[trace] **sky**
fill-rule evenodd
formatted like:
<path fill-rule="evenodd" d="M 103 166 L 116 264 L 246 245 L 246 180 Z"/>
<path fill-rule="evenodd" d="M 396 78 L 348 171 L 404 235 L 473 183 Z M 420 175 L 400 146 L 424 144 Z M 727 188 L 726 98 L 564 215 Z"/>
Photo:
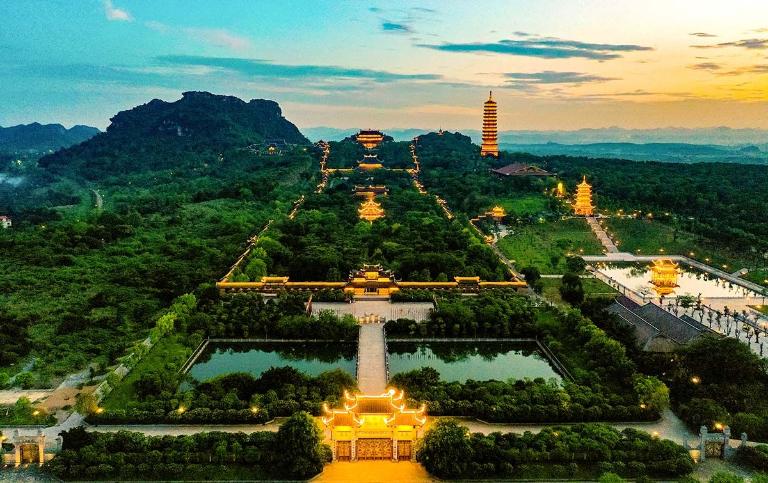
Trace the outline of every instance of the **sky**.
<path fill-rule="evenodd" d="M 626 128 L 701 127 L 768 128 L 768 2 L 761 0 L 450 0 L 417 2 L 361 0 L 226 0 L 0 0 L 0 126 L 31 122 L 91 125 L 106 129 L 113 114 L 157 98 L 173 102 L 185 91 L 202 90 L 241 97 L 272 99 L 280 103 L 285 116 L 300 127 L 474 129 L 480 128 L 482 104 L 492 89 L 499 106 L 500 130 L 569 130 L 617 126 Z"/>

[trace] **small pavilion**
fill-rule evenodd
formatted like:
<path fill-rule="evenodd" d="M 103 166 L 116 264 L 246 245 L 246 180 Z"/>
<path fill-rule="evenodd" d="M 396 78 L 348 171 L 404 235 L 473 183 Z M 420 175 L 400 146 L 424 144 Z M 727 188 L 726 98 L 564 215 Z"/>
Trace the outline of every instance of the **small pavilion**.
<path fill-rule="evenodd" d="M 669 258 L 655 259 L 651 266 L 651 283 L 657 293 L 661 296 L 666 296 L 673 293 L 674 289 L 678 287 L 679 265 Z"/>

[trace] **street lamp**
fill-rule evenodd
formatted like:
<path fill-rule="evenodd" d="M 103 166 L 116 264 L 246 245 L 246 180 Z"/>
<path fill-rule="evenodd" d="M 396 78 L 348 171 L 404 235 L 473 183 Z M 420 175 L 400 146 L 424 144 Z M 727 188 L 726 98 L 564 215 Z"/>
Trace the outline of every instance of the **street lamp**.
<path fill-rule="evenodd" d="M 699 376 L 692 376 L 691 379 L 690 379 L 693 384 L 698 384 L 702 381 L 701 380 Z"/>

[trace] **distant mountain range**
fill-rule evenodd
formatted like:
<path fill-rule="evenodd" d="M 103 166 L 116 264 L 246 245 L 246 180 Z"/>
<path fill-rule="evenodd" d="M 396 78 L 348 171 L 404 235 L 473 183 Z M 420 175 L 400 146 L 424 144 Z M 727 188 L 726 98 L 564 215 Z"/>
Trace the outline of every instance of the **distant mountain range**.
<path fill-rule="evenodd" d="M 541 156 L 561 155 L 596 158 L 614 158 L 641 161 L 655 161 L 684 163 L 699 162 L 715 162 L 757 164 L 768 164 L 768 150 L 764 144 L 763 149 L 754 145 L 741 146 L 701 144 L 671 143 L 649 143 L 645 144 L 625 143 L 561 144 L 557 143 L 535 144 L 514 144 L 500 143 L 500 148 L 505 151 L 529 153 Z"/>
<path fill-rule="evenodd" d="M 757 145 L 768 144 L 768 130 L 758 129 L 735 129 L 727 127 L 701 128 L 692 129 L 682 128 L 628 129 L 611 127 L 595 129 L 582 129 L 570 131 L 556 131 L 512 130 L 499 132 L 499 142 L 507 144 L 543 144 L 550 143 L 573 144 L 616 143 L 674 143 L 720 145 L 744 145 L 753 144 Z M 327 127 L 309 127 L 301 129 L 303 133 L 313 141 L 322 140 L 339 140 L 359 130 L 355 128 L 342 129 Z M 430 132 L 437 129 L 404 128 L 406 129 L 382 129 L 385 133 L 391 135 L 396 140 L 408 140 L 417 135 Z M 460 132 L 471 137 L 474 143 L 480 143 L 480 131 L 475 129 L 467 129 Z"/>
<path fill-rule="evenodd" d="M 5 152 L 28 151 L 44 152 L 50 150 L 55 150 L 82 142 L 94 136 L 100 132 L 98 128 L 81 125 L 76 125 L 69 129 L 59 124 L 49 124 L 43 125 L 36 122 L 31 124 L 8 127 L 0 127 L 0 150 Z"/>

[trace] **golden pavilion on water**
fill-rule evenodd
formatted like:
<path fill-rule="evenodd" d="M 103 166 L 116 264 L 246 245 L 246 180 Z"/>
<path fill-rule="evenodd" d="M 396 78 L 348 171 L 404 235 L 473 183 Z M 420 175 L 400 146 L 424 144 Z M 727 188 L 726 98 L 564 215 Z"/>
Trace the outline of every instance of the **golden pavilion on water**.
<path fill-rule="evenodd" d="M 351 461 L 368 459 L 391 460 L 411 460 L 415 458 L 414 443 L 422 436 L 427 420 L 424 406 L 418 409 L 406 409 L 403 391 L 389 390 L 383 394 L 375 395 L 349 394 L 345 392 L 342 409 L 330 409 L 325 405 L 322 419 L 326 433 L 326 440 L 330 442 L 334 460 L 343 461 Z"/>
<path fill-rule="evenodd" d="M 672 294 L 675 288 L 679 287 L 678 283 L 679 269 L 679 265 L 669 258 L 655 259 L 651 267 L 651 283 L 659 296 L 664 296 Z"/>

